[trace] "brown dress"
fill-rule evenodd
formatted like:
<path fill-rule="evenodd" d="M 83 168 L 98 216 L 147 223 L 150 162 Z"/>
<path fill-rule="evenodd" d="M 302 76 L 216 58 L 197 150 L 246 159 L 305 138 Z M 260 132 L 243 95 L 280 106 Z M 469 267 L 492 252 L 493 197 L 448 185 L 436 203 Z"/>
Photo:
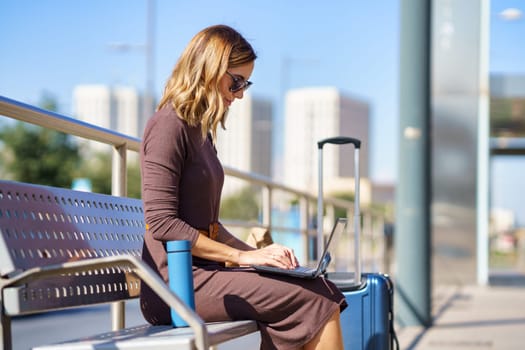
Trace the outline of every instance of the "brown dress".
<path fill-rule="evenodd" d="M 178 117 L 172 108 L 166 107 L 157 112 L 148 122 L 144 134 L 141 151 L 142 189 L 146 222 L 149 228 L 145 235 L 143 254 L 143 260 L 159 273 L 163 280 L 168 282 L 167 259 L 164 242 L 171 240 L 189 240 L 194 244 L 199 234 L 198 230 L 208 230 L 209 224 L 218 221 L 221 191 L 224 179 L 224 173 L 210 138 L 202 139 L 200 127 L 190 127 Z M 260 274 L 250 269 L 236 268 L 226 268 L 220 263 L 193 257 L 193 269 L 196 311 L 206 322 L 250 319 L 257 320 L 261 334 L 261 349 L 297 349 L 312 339 L 338 308 L 343 309 L 347 306 L 344 297 L 332 283 L 322 278 L 309 280 Z M 152 324 L 171 324 L 169 308 L 144 284 L 141 291 L 141 310 L 146 320 Z M 237 248 L 246 250 L 250 248 L 241 241 L 231 242 L 231 236 L 220 223 L 217 241 L 227 242 Z"/>

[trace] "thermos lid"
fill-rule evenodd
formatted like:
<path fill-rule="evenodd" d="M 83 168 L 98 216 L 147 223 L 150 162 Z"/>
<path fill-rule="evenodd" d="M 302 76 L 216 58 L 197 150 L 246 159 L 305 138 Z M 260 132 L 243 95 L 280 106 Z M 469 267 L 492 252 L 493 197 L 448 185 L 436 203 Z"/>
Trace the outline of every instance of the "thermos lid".
<path fill-rule="evenodd" d="M 187 251 L 191 250 L 191 244 L 189 240 L 175 240 L 173 241 L 167 241 L 166 245 L 167 251 L 168 252 Z"/>

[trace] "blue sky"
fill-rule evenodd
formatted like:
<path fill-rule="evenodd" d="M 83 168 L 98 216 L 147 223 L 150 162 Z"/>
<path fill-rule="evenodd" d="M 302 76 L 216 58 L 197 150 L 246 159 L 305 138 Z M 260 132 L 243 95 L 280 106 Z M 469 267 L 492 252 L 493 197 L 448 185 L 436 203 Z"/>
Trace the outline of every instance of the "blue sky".
<path fill-rule="evenodd" d="M 371 104 L 371 127 L 372 177 L 392 182 L 396 175 L 397 114 L 398 18 L 398 1 L 328 1 L 298 0 L 276 1 L 204 0 L 184 1 L 156 0 L 155 47 L 155 95 L 160 96 L 164 83 L 181 51 L 194 34 L 205 26 L 218 23 L 224 23 L 235 27 L 252 43 L 258 54 L 251 93 L 274 100 L 278 123 L 282 113 L 281 96 L 284 89 L 306 86 L 336 86 L 349 95 L 362 99 Z M 61 113 L 70 115 L 72 88 L 78 84 L 130 84 L 143 88 L 145 84 L 145 53 L 138 48 L 124 53 L 110 49 L 110 43 L 121 42 L 140 45 L 146 41 L 146 0 L 46 0 L 0 0 L 0 94 L 17 100 L 37 104 L 45 90 L 58 98 Z M 282 63 L 286 60 L 290 62 L 289 69 L 284 72 Z M 276 124 L 276 131 L 281 132 L 283 128 Z"/>
<path fill-rule="evenodd" d="M 156 0 L 155 33 L 155 93 L 160 96 L 164 83 L 181 51 L 194 34 L 205 26 L 222 22 L 235 27 L 251 41 L 259 56 L 252 79 L 254 83 L 251 93 L 274 100 L 277 122 L 281 122 L 282 109 L 280 97 L 284 89 L 306 86 L 336 86 L 346 94 L 362 99 L 371 104 L 371 176 L 375 181 L 394 182 L 397 177 L 398 114 L 399 0 L 328 0 L 323 2 L 312 0 L 221 0 L 194 0 L 190 1 Z M 146 42 L 146 16 L 147 0 L 0 0 L 0 95 L 36 105 L 45 91 L 58 99 L 61 114 L 71 115 L 71 91 L 77 84 L 128 84 L 143 88 L 146 80 L 145 53 L 138 47 Z M 525 21 L 502 21 L 498 15 L 504 8 L 515 7 L 524 10 L 523 0 L 498 0 L 491 3 L 491 37 L 490 70 L 496 72 L 525 74 Z M 116 42 L 137 45 L 135 49 L 120 53 L 111 49 L 110 44 Z M 283 60 L 290 60 L 289 70 L 283 72 Z M 276 130 L 283 130 L 277 123 Z"/>

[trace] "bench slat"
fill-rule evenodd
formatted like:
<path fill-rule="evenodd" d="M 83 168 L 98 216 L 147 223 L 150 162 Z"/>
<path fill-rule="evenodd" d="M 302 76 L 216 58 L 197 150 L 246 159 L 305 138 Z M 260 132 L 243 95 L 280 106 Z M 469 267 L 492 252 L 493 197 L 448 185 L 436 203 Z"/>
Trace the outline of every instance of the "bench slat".
<path fill-rule="evenodd" d="M 66 189 L 7 181 L 0 181 L 0 275 L 5 276 L 13 275 L 31 268 L 59 264 L 66 262 L 126 254 L 140 258 L 145 227 L 141 200 Z M 76 306 L 129 299 L 138 297 L 140 289 L 140 280 L 135 276 L 124 271 L 112 269 L 104 269 L 87 274 L 52 277 L 27 283 L 24 287 L 6 291 L 12 297 L 18 296 L 24 302 L 17 307 L 9 308 L 9 314 L 13 315 Z"/>
<path fill-rule="evenodd" d="M 4 276 L 14 271 L 27 269 L 32 267 L 49 265 L 74 260 L 108 256 L 124 253 L 139 256 L 142 248 L 145 227 L 141 200 L 46 186 L 32 185 L 9 181 L 0 181 L 0 227 L 3 243 L 0 247 L 2 257 L 0 274 Z"/>
<path fill-rule="evenodd" d="M 195 336 L 190 328 L 174 328 L 170 326 L 155 326 L 143 325 L 145 326 L 134 327 L 114 332 L 109 332 L 93 337 L 77 339 L 70 342 L 64 342 L 56 344 L 36 347 L 32 350 L 83 350 L 102 349 L 107 350 L 114 349 L 145 350 L 149 349 L 160 350 L 186 349 L 191 350 L 196 349 Z M 223 322 L 207 324 L 208 333 L 211 346 L 219 344 L 257 331 L 257 326 L 255 321 L 236 321 L 234 322 Z"/>

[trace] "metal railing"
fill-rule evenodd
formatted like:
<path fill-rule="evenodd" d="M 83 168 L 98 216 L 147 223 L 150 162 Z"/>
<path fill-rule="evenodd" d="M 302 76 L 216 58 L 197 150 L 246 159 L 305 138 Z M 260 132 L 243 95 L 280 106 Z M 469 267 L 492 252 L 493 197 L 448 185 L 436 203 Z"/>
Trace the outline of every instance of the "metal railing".
<path fill-rule="evenodd" d="M 302 241 L 302 249 L 310 260 L 314 254 L 312 247 L 315 241 L 316 231 L 312 224 L 315 212 L 317 197 L 311 194 L 273 181 L 269 178 L 256 174 L 241 171 L 225 166 L 224 169 L 226 177 L 243 180 L 254 186 L 261 188 L 261 195 L 262 201 L 260 217 L 257 222 L 223 220 L 223 224 L 229 227 L 250 227 L 256 225 L 267 228 L 270 232 L 279 231 L 286 233 L 299 233 Z M 95 141 L 112 146 L 112 194 L 118 196 L 125 196 L 127 192 L 127 151 L 139 152 L 140 146 L 140 139 L 83 122 L 79 120 L 0 96 L 0 115 L 89 140 Z M 362 264 L 364 271 L 374 272 L 378 271 L 389 272 L 388 259 L 388 249 L 383 231 L 385 222 L 385 217 L 383 213 L 369 208 L 362 208 L 361 212 L 362 220 L 361 256 L 364 257 Z M 284 193 L 298 203 L 299 211 L 299 227 L 291 225 L 279 226 L 272 221 L 272 209 L 275 205 L 274 200 L 280 193 Z M 335 220 L 336 209 L 345 211 L 347 217 L 352 218 L 353 202 L 330 197 L 324 199 L 326 214 L 324 218 L 325 227 L 331 227 Z M 123 315 L 123 304 L 114 308 L 113 329 L 119 329 L 123 327 L 123 318 L 114 314 Z"/>

